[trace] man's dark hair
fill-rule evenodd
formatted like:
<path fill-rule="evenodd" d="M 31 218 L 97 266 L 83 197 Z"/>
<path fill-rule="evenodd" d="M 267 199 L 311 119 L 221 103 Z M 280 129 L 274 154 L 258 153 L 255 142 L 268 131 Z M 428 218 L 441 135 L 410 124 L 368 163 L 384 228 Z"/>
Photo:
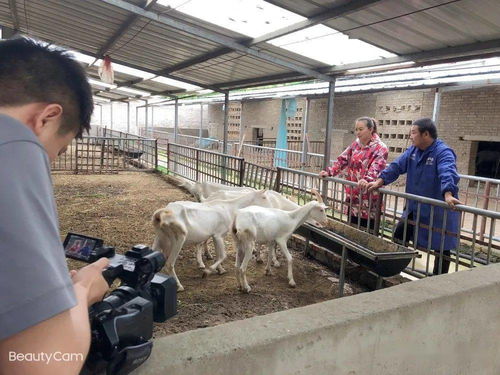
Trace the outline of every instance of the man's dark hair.
<path fill-rule="evenodd" d="M 56 103 L 62 105 L 63 113 L 60 134 L 66 134 L 72 131 L 76 131 L 77 137 L 81 137 L 84 131 L 89 131 L 91 117 L 93 110 L 92 92 L 83 68 L 67 51 L 25 38 L 18 38 L 0 42 L 0 107 L 16 106 L 39 102 L 46 103 Z"/>
<path fill-rule="evenodd" d="M 438 135 L 437 133 L 437 129 L 433 120 L 429 118 L 423 118 L 413 121 L 412 125 L 416 125 L 418 128 L 420 134 L 422 134 L 427 131 L 429 134 L 433 139 L 437 139 Z"/>

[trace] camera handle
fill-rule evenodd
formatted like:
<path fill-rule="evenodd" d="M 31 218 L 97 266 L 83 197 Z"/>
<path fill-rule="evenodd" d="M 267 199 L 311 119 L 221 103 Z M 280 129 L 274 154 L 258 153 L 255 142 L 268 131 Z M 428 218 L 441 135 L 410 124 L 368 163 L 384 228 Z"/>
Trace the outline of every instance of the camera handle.
<path fill-rule="evenodd" d="M 109 267 L 103 270 L 102 274 L 109 286 L 111 286 L 116 278 L 123 272 L 123 265 L 120 264 L 120 265 L 112 267 Z"/>

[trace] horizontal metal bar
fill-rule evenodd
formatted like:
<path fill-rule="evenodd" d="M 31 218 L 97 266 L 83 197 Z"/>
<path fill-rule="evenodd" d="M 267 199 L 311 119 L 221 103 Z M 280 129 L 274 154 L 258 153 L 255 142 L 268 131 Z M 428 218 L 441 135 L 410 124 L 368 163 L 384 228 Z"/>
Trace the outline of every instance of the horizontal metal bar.
<path fill-rule="evenodd" d="M 307 19 L 283 28 L 276 30 L 251 40 L 250 45 L 254 45 L 284 36 L 327 21 L 343 16 L 347 16 L 347 15 L 372 5 L 382 0 L 351 0 L 345 4 L 328 9 L 323 9 L 315 15 L 307 18 Z"/>
<path fill-rule="evenodd" d="M 451 209 L 445 202 L 427 197 L 424 197 L 408 193 L 399 192 L 382 188 L 377 189 L 382 193 L 406 199 L 425 203 L 444 208 Z M 456 205 L 455 207 L 457 211 L 467 212 L 491 218 L 496 220 L 500 219 L 500 212 L 496 212 L 478 208 L 464 205 Z M 278 167 L 278 169 L 291 173 L 300 174 L 306 176 L 318 178 L 318 174 L 282 167 Z M 357 183 L 334 177 L 325 177 L 324 180 L 335 182 L 345 185 L 353 186 L 357 186 Z"/>
<path fill-rule="evenodd" d="M 176 29 L 233 49 L 247 54 L 276 65 L 282 66 L 315 78 L 326 81 L 330 81 L 332 77 L 321 73 L 313 69 L 301 66 L 253 48 L 244 45 L 227 36 L 218 34 L 212 31 L 192 25 L 170 17 L 145 10 L 139 7 L 126 2 L 122 0 L 101 0 L 101 1 L 147 18 Z"/>

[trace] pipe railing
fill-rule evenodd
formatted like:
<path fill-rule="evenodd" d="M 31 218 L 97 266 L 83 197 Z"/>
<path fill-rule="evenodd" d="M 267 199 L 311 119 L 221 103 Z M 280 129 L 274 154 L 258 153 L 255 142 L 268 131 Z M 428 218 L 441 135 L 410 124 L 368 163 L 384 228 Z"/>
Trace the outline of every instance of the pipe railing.
<path fill-rule="evenodd" d="M 500 212 L 464 205 L 457 205 L 453 210 L 443 201 L 383 188 L 378 190 L 379 198 L 375 203 L 370 194 L 364 208 L 369 214 L 364 222 L 362 220 L 359 199 L 354 198 L 345 190 L 357 187 L 356 183 L 333 177 L 322 179 L 316 174 L 285 168 L 279 168 L 279 191 L 307 201 L 307 193 L 311 188 L 322 189 L 325 180 L 327 184 L 327 192 L 323 191 L 323 196 L 332 208 L 331 218 L 347 223 L 354 223 L 360 229 L 375 235 L 392 239 L 399 222 L 401 227 L 400 242 L 407 244 L 413 236 L 412 247 L 427 254 L 427 261 L 421 273 L 429 274 L 429 255 L 439 255 L 439 273 L 444 260 L 453 260 L 457 271 L 461 266 L 474 267 L 476 263 L 487 264 L 491 262 L 493 252 L 497 253 L 500 248 L 500 238 L 494 224 L 500 217 Z M 410 204 L 414 205 L 415 218 L 404 216 L 402 211 L 396 208 Z M 454 214 L 463 218 L 457 223 L 455 232 L 450 231 L 448 222 Z M 455 241 L 461 244 L 448 255 L 446 253 L 449 249 L 449 243 Z M 441 218 L 442 223 L 438 227 L 432 222 L 435 217 Z M 484 232 L 480 228 L 480 223 L 484 223 Z M 425 234 L 426 239 L 417 238 Z M 415 270 L 415 261 L 411 266 Z M 351 218 L 353 212 L 358 214 Z M 428 244 L 424 247 L 417 244 Z M 387 204 L 391 201 L 396 204 Z"/>

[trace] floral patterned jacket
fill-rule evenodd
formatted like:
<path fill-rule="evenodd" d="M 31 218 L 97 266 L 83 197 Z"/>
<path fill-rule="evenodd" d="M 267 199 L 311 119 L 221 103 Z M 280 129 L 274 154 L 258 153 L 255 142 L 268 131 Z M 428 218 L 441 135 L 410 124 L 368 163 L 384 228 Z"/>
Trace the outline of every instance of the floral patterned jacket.
<path fill-rule="evenodd" d="M 347 168 L 345 172 L 345 178 L 350 181 L 357 182 L 363 178 L 368 182 L 372 182 L 376 180 L 381 172 L 385 169 L 387 163 L 388 153 L 388 148 L 380 139 L 379 135 L 374 133 L 369 143 L 364 147 L 357 138 L 348 148 L 347 148 L 327 170 L 330 176 L 336 176 L 343 170 Z M 375 213 L 377 210 L 377 206 L 382 204 L 379 200 L 379 194 L 375 192 L 370 194 L 366 193 L 361 194 L 361 204 L 360 201 L 360 189 L 356 187 L 345 186 L 347 205 L 344 205 L 344 213 L 354 216 L 358 216 L 359 209 L 361 212 L 361 218 L 368 219 L 368 211 L 370 207 L 370 218 L 375 218 Z M 368 199 L 371 194 L 371 207 Z"/>

